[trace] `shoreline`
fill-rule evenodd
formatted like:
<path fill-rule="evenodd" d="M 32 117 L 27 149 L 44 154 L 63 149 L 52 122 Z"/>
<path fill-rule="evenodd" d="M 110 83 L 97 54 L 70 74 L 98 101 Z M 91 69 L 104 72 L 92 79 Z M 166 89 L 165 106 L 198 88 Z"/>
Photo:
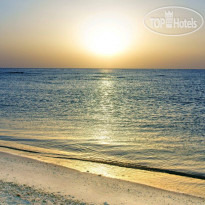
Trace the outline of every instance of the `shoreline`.
<path fill-rule="evenodd" d="M 40 161 L 33 159 L 11 154 L 4 152 L 0 152 L 0 179 L 4 182 L 12 182 L 21 185 L 25 184 L 26 186 L 33 187 L 36 189 L 43 189 L 45 192 L 58 194 L 62 196 L 66 195 L 66 196 L 70 195 L 80 202 L 96 204 L 101 204 L 105 203 L 112 204 L 127 204 L 131 205 L 138 204 L 164 204 L 205 204 L 205 199 L 192 196 L 180 193 L 172 192 L 156 188 L 119 179 L 109 178 L 104 176 L 81 172 L 73 169 L 53 164 Z"/>
<path fill-rule="evenodd" d="M 52 157 L 56 159 L 69 160 L 76 160 L 76 161 L 96 163 L 106 165 L 115 166 L 123 168 L 128 168 L 140 170 L 147 171 L 155 172 L 160 173 L 170 174 L 183 177 L 187 177 L 201 180 L 199 179 L 205 180 L 205 176 L 198 173 L 193 174 L 191 173 L 181 172 L 176 170 L 172 170 L 160 168 L 154 167 L 150 167 L 143 165 L 134 165 L 128 162 L 125 166 L 125 164 L 120 162 L 107 161 L 91 159 L 82 159 L 73 157 L 59 156 L 55 156 L 57 157 Z M 39 152 L 35 151 L 28 150 L 24 149 L 16 148 L 3 145 L 0 145 L 0 148 L 4 148 L 16 151 L 25 152 L 33 154 L 39 154 Z"/>
<path fill-rule="evenodd" d="M 193 196 L 205 199 L 205 182 L 203 179 L 199 179 L 171 174 L 166 174 L 168 173 L 150 171 L 117 166 L 101 163 L 80 160 L 68 159 L 69 158 L 63 159 L 58 157 L 59 155 L 66 156 L 67 153 L 57 150 L 53 150 L 25 145 L 14 143 L 12 143 L 12 147 L 4 148 L 0 145 L 0 151 L 28 158 L 47 163 L 49 163 L 70 169 L 77 170 L 83 173 L 87 173 L 88 172 L 95 175 L 99 175 L 110 178 L 119 179 L 124 181 L 128 181 L 134 183 L 148 186 L 159 189 Z M 0 140 L 1 145 L 6 145 L 6 142 Z"/>

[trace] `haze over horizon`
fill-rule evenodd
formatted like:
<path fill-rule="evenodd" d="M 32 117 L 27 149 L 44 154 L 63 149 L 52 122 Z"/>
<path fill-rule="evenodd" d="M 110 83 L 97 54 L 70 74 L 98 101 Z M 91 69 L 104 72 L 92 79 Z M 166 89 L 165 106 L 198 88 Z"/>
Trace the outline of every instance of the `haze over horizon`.
<path fill-rule="evenodd" d="M 74 1 L 68 0 L 47 0 L 43 1 L 37 0 L 20 0 L 16 1 L 8 0 L 0 0 L 0 68 L 164 68 L 201 69 L 205 69 L 205 30 L 204 26 L 196 32 L 185 36 L 164 36 L 153 33 L 146 29 L 143 23 L 143 19 L 146 14 L 154 9 L 165 6 L 181 6 L 193 9 L 205 17 L 205 4 L 203 0 L 194 1 L 194 0 L 185 1 L 157 0 L 151 2 L 147 0 L 140 2 L 136 0 L 78 0 Z"/>

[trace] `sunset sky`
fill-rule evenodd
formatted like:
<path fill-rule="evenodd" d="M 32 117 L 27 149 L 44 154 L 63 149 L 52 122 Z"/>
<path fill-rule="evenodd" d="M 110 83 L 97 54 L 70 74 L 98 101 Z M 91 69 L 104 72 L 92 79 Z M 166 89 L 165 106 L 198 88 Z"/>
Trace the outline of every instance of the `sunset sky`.
<path fill-rule="evenodd" d="M 190 35 L 174 37 L 172 36 L 164 36 L 150 32 L 143 24 L 143 19 L 146 14 L 152 10 L 164 6 L 181 6 L 193 9 L 205 17 L 205 4 L 204 0 L 176 0 L 178 1 L 158 0 L 153 1 L 147 0 L 142 1 L 134 0 L 31 0 L 0 0 L 0 68 L 12 67 L 21 68 L 27 67 L 38 68 L 205 68 L 205 25 L 198 31 Z"/>

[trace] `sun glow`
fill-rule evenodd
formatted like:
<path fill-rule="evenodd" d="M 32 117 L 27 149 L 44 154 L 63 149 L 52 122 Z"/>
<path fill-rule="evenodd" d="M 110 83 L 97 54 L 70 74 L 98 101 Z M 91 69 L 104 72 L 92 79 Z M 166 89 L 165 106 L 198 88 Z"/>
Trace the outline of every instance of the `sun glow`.
<path fill-rule="evenodd" d="M 109 19 L 102 18 L 102 19 L 95 20 L 94 22 L 88 24 L 84 30 L 84 39 L 83 39 L 86 49 L 95 54 L 99 55 L 110 56 L 118 54 L 125 51 L 128 46 L 130 42 L 130 35 L 129 30 L 122 22 L 118 21 L 113 21 Z"/>

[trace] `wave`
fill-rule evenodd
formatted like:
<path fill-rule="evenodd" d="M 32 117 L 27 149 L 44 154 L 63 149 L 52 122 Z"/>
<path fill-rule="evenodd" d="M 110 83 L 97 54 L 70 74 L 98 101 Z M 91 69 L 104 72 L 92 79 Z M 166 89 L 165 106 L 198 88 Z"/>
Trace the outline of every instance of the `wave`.
<path fill-rule="evenodd" d="M 140 170 L 156 172 L 163 173 L 180 176 L 198 179 L 205 180 L 205 176 L 198 173 L 188 173 L 175 170 L 164 169 L 162 168 L 150 167 L 134 163 L 124 162 L 114 161 L 110 160 L 94 159 L 88 158 L 90 159 L 84 158 L 72 157 L 59 154 L 47 153 L 45 153 L 37 151 L 30 150 L 19 148 L 1 145 L 0 146 L 0 147 L 24 152 L 36 154 L 41 154 L 45 156 L 43 157 L 50 157 L 58 159 L 76 160 L 80 161 L 97 163 L 104 164 L 121 167 L 128 168 L 136 169 Z"/>
<path fill-rule="evenodd" d="M 0 147 L 14 150 L 21 151 L 25 152 L 38 154 L 42 154 L 42 152 L 35 151 L 23 149 L 21 148 L 17 148 L 6 146 L 0 145 Z"/>
<path fill-rule="evenodd" d="M 25 72 L 19 71 L 10 71 L 6 72 L 0 72 L 0 74 L 25 74 Z"/>

